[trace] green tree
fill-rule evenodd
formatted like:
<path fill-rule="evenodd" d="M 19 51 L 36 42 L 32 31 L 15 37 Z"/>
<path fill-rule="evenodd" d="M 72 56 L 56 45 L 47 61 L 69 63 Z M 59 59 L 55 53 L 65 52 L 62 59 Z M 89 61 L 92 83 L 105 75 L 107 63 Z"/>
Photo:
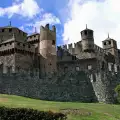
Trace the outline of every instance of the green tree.
<path fill-rule="evenodd" d="M 120 104 L 120 85 L 117 85 L 115 89 L 115 91 L 117 95 L 117 100 Z"/>

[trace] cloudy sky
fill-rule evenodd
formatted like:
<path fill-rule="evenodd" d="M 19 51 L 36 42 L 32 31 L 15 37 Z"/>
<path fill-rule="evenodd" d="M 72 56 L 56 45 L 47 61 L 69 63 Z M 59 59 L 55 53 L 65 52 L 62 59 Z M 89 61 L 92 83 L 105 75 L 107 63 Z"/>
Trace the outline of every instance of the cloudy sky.
<path fill-rule="evenodd" d="M 43 26 L 48 23 L 52 25 L 56 25 L 57 31 L 57 45 L 72 43 L 74 43 L 80 40 L 81 40 L 80 31 L 84 29 L 85 29 L 86 23 L 88 27 L 89 28 L 94 30 L 94 39 L 96 44 L 100 46 L 102 46 L 101 41 L 107 38 L 107 34 L 109 33 L 111 38 L 115 39 L 116 40 L 118 44 L 118 48 L 120 48 L 120 9 L 119 4 L 120 6 L 120 0 L 1 0 L 0 3 L 0 26 L 6 26 L 10 23 L 8 22 L 11 21 L 13 26 L 19 27 L 21 29 L 30 34 L 35 31 L 36 26 L 38 33 L 42 24 Z"/>

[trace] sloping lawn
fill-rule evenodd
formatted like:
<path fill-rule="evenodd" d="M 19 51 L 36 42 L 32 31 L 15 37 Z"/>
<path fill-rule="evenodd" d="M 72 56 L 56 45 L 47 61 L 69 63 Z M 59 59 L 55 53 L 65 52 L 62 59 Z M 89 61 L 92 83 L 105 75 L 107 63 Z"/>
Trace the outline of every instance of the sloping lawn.
<path fill-rule="evenodd" d="M 68 120 L 120 120 L 120 105 L 107 104 L 99 103 L 87 103 L 69 102 L 63 102 L 45 101 L 33 99 L 17 96 L 12 95 L 8 95 L 0 94 L 0 106 L 10 107 L 13 108 L 17 107 L 31 108 L 43 111 L 48 111 L 50 110 L 54 112 L 62 112 L 67 114 L 68 116 Z"/>

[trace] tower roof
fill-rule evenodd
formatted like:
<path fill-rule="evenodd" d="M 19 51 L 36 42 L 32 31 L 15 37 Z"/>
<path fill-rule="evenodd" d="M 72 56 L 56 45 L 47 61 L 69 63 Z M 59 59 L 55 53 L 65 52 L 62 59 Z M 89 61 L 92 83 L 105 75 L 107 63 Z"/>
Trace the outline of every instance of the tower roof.
<path fill-rule="evenodd" d="M 111 40 L 112 38 L 111 39 L 108 32 L 108 37 L 104 40 Z"/>
<path fill-rule="evenodd" d="M 86 28 L 85 29 L 80 32 L 82 32 L 87 30 L 88 31 L 92 31 L 93 33 L 93 30 L 92 29 L 88 29 L 87 25 L 86 23 Z"/>
<path fill-rule="evenodd" d="M 102 42 L 111 40 L 115 41 L 117 40 L 112 39 L 109 34 L 108 32 L 108 37 L 104 40 Z"/>

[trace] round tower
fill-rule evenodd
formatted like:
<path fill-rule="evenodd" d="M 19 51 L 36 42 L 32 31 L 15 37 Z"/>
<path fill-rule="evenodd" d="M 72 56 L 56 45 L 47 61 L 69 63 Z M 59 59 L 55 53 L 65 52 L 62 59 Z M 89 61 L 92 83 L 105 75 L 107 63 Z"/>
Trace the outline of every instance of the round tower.
<path fill-rule="evenodd" d="M 49 25 L 48 23 L 45 27 L 41 26 L 40 29 L 40 40 L 39 45 L 40 61 L 40 67 L 41 75 L 47 75 L 47 74 L 56 72 L 57 69 L 56 64 L 56 30 L 55 26 L 52 26 L 52 30 L 49 29 Z"/>
<path fill-rule="evenodd" d="M 93 30 L 87 28 L 87 25 L 85 30 L 81 31 L 81 36 L 82 40 L 81 44 L 82 42 L 82 50 L 85 52 L 89 52 L 94 51 L 94 43 Z"/>

